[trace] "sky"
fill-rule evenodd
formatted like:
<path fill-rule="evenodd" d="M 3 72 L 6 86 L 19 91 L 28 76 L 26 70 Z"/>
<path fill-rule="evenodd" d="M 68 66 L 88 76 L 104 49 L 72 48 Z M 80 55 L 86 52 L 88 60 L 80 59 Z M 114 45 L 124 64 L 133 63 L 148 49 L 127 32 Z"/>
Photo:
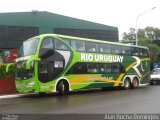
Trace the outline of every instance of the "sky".
<path fill-rule="evenodd" d="M 128 32 L 130 27 L 136 28 L 136 19 L 137 19 L 137 28 L 144 28 L 147 26 L 155 27 L 160 28 L 160 0 L 0 0 L 0 13 L 11 12 L 29 12 L 33 10 L 44 11 L 46 11 L 58 14 L 76 18 L 84 20 L 86 20 L 94 22 L 111 26 L 118 27 L 119 33 L 119 37 L 120 41 L 122 39 L 122 35 L 124 32 Z M 155 10 L 151 8 L 156 7 Z M 137 16 L 139 16 L 138 19 L 137 18 Z"/>

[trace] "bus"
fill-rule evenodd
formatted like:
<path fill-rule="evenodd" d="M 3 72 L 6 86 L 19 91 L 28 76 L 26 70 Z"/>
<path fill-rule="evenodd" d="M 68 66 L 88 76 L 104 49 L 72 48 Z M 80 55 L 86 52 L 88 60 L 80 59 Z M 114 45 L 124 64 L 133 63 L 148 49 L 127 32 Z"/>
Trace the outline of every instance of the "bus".
<path fill-rule="evenodd" d="M 146 47 L 130 45 L 99 40 L 90 39 L 70 36 L 55 34 L 43 34 L 24 41 L 19 51 L 19 55 L 17 59 L 15 64 L 16 76 L 15 80 L 16 86 L 17 91 L 21 93 L 35 92 L 36 93 L 48 93 L 52 92 L 65 93 L 71 91 L 78 90 L 102 88 L 111 87 L 121 87 L 125 89 L 136 88 L 144 84 L 148 84 L 150 81 L 150 60 L 149 51 Z"/>

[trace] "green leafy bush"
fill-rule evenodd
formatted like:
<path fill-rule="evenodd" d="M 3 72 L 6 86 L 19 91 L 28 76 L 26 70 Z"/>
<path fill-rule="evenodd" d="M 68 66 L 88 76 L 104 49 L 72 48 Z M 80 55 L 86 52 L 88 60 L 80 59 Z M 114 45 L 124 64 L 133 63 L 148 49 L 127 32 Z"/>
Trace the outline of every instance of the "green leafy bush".
<path fill-rule="evenodd" d="M 14 78 L 15 76 L 15 65 L 10 65 L 8 72 L 6 72 L 6 68 L 7 64 L 0 64 L 0 79 L 7 78 Z"/>

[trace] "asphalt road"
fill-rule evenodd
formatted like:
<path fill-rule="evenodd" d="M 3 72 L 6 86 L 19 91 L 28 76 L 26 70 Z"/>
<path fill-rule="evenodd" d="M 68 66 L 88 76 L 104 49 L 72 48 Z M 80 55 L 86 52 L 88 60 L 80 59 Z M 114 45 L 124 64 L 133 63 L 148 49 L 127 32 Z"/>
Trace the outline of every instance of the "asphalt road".
<path fill-rule="evenodd" d="M 56 94 L 49 94 L 45 96 L 42 97 L 38 95 L 32 94 L 15 97 L 0 99 L 0 113 L 26 114 L 96 114 L 117 113 L 159 113 L 160 111 L 160 86 L 158 85 L 154 85 L 152 86 L 146 86 L 140 87 L 136 89 L 124 90 L 117 90 L 115 89 L 103 91 L 101 90 L 97 90 L 78 92 L 69 93 L 69 94 L 63 96 L 59 96 Z"/>

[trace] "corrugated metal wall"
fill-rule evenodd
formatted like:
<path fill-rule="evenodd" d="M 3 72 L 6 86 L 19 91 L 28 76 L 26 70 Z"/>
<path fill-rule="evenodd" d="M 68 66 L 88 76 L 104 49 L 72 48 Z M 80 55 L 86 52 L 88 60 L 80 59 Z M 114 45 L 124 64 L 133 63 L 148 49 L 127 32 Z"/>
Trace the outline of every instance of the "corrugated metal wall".
<path fill-rule="evenodd" d="M 119 38 L 118 37 L 118 29 L 119 28 L 110 26 L 92 22 L 78 19 L 61 15 L 56 14 L 47 12 L 36 12 L 36 14 L 32 12 L 19 12 L 15 13 L 0 13 L 0 49 L 12 49 L 19 48 L 23 41 L 31 37 L 35 36 L 39 34 L 48 33 L 55 33 L 80 37 L 82 37 L 94 39 L 98 39 L 117 42 Z"/>
<path fill-rule="evenodd" d="M 0 25 L 0 49 L 8 49 L 19 48 L 23 41 L 29 38 L 39 34 L 39 28 L 35 27 L 31 27 L 15 26 L 10 26 Z"/>
<path fill-rule="evenodd" d="M 118 40 L 117 31 L 105 30 L 99 30 L 83 29 L 71 29 L 55 28 L 54 31 L 54 33 L 59 34 L 67 35 L 71 36 L 80 37 L 93 39 L 102 40 L 116 42 Z"/>

